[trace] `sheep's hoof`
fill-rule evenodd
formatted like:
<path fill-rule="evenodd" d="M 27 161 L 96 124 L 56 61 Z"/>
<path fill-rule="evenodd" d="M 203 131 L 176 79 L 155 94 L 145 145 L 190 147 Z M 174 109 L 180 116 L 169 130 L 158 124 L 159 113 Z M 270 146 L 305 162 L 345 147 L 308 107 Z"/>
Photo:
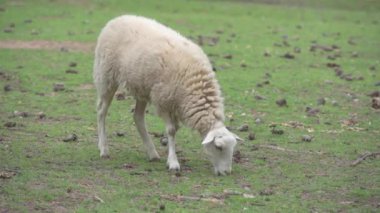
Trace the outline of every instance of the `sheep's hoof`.
<path fill-rule="evenodd" d="M 154 151 L 150 153 L 148 153 L 150 163 L 151 162 L 156 162 L 160 160 L 160 157 L 158 153 L 156 152 L 158 151 Z"/>
<path fill-rule="evenodd" d="M 110 155 L 108 154 L 102 154 L 99 156 L 103 159 L 110 159 Z"/>
<path fill-rule="evenodd" d="M 171 163 L 167 163 L 167 166 L 168 170 L 172 172 L 172 171 L 175 172 L 179 172 L 180 170 L 180 166 L 178 162 L 173 163 L 169 164 Z"/>
<path fill-rule="evenodd" d="M 157 157 L 149 158 L 149 162 L 159 162 L 160 161 L 160 157 L 158 155 Z"/>

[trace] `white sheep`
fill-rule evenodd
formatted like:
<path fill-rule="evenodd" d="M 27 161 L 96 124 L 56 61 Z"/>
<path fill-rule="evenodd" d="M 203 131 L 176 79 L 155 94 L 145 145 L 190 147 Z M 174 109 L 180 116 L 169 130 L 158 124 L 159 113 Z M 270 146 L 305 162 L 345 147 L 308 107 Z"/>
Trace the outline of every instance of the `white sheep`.
<path fill-rule="evenodd" d="M 200 47 L 173 30 L 153 20 L 139 16 L 125 15 L 116 18 L 108 22 L 99 35 L 95 52 L 94 71 L 93 75 L 98 95 L 97 110 L 98 129 L 100 156 L 107 157 L 109 153 L 105 128 L 105 118 L 110 104 L 116 91 L 119 87 L 127 89 L 136 100 L 134 119 L 137 129 L 145 145 L 150 160 L 160 159 L 152 141 L 147 132 L 144 117 L 147 103 L 151 102 L 155 107 L 159 116 L 165 121 L 168 140 L 168 154 L 167 165 L 170 170 L 179 170 L 180 166 L 175 151 L 175 135 L 180 122 L 198 131 L 204 139 L 202 143 L 214 167 L 216 175 L 230 174 L 234 148 L 240 138 L 226 129 L 223 123 L 224 119 L 223 99 L 209 60 Z"/>

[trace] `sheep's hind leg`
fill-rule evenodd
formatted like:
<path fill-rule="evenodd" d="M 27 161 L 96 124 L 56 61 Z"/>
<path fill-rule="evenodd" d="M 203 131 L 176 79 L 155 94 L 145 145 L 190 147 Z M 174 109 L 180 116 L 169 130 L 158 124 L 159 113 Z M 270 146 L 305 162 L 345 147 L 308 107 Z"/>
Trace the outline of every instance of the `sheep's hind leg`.
<path fill-rule="evenodd" d="M 145 120 L 145 111 L 147 103 L 148 102 L 137 100 L 136 99 L 136 104 L 134 114 L 134 120 L 138 131 L 145 145 L 150 160 L 152 161 L 160 159 L 160 158 L 152 141 L 146 129 Z"/>
<path fill-rule="evenodd" d="M 109 156 L 109 150 L 106 135 L 105 121 L 108 109 L 111 103 L 116 90 L 116 87 L 109 88 L 106 84 L 96 83 L 97 90 L 98 94 L 97 111 L 98 134 L 99 139 L 98 143 L 98 147 L 100 151 L 100 156 L 104 158 L 110 157 Z"/>
<path fill-rule="evenodd" d="M 178 161 L 175 149 L 175 135 L 178 128 L 178 126 L 173 122 L 169 119 L 167 119 L 166 122 L 166 131 L 168 138 L 168 154 L 167 165 L 169 170 L 172 171 L 179 171 L 180 169 L 180 165 Z"/>

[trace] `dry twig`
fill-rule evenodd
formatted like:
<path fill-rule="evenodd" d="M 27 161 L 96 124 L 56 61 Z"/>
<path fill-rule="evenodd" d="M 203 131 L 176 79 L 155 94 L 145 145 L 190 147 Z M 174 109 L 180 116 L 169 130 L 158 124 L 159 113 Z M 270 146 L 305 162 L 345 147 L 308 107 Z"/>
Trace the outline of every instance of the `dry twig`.
<path fill-rule="evenodd" d="M 315 154 L 321 155 L 325 153 L 321 152 L 317 152 L 305 151 L 299 151 L 283 148 L 278 146 L 270 145 L 258 145 L 259 148 L 264 148 L 276 150 L 280 151 L 289 152 L 298 153 Z"/>
<path fill-rule="evenodd" d="M 211 197 L 192 196 L 187 196 L 179 195 L 175 196 L 167 195 L 161 195 L 161 199 L 162 198 L 173 201 L 184 201 L 188 200 L 193 201 L 204 201 L 219 204 L 224 204 L 224 200 L 223 199 L 219 199 Z"/>
<path fill-rule="evenodd" d="M 375 152 L 373 153 L 367 152 L 351 163 L 351 166 L 355 166 L 359 164 L 367 158 L 372 157 L 376 157 L 374 156 L 380 155 L 380 152 Z"/>

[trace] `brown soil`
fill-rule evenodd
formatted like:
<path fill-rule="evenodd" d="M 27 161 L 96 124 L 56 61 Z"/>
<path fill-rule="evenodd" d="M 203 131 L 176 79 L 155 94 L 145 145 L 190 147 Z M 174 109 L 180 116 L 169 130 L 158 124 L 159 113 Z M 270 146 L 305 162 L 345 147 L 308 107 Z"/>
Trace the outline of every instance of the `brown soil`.
<path fill-rule="evenodd" d="M 30 49 L 47 50 L 68 51 L 81 52 L 85 52 L 89 53 L 94 51 L 95 44 L 94 43 L 86 42 L 64 41 L 52 41 L 40 40 L 30 41 L 10 40 L 0 40 L 0 49 Z"/>

